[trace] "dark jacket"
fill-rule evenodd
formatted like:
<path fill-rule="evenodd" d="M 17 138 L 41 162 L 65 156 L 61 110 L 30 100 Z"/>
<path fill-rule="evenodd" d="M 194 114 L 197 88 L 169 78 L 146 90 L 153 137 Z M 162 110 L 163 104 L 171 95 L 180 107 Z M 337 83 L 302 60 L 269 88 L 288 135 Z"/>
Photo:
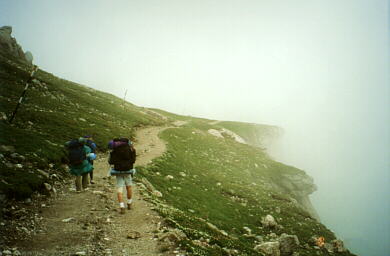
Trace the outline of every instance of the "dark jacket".
<path fill-rule="evenodd" d="M 109 164 L 114 165 L 114 169 L 118 171 L 127 171 L 133 169 L 133 164 L 135 163 L 136 157 L 136 152 L 135 148 L 131 145 L 124 145 L 114 149 L 110 154 L 109 160 Z"/>
<path fill-rule="evenodd" d="M 91 165 L 88 159 L 88 158 L 84 160 L 83 160 L 81 164 L 77 165 L 69 165 L 69 171 L 72 175 L 79 176 L 83 175 L 83 174 L 91 172 L 94 168 L 93 165 Z M 85 154 L 87 155 L 92 152 L 91 151 L 89 147 L 84 145 L 83 148 Z"/>

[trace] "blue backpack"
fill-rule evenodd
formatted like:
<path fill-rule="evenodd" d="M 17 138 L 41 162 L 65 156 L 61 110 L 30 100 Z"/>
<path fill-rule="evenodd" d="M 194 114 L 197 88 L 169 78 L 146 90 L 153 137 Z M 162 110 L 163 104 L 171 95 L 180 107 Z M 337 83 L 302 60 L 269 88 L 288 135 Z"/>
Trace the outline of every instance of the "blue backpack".
<path fill-rule="evenodd" d="M 79 142 L 78 138 L 73 140 L 67 143 L 68 152 L 68 156 L 69 162 L 71 165 L 78 165 L 82 164 L 83 161 L 87 159 L 86 154 L 84 150 L 84 144 Z"/>

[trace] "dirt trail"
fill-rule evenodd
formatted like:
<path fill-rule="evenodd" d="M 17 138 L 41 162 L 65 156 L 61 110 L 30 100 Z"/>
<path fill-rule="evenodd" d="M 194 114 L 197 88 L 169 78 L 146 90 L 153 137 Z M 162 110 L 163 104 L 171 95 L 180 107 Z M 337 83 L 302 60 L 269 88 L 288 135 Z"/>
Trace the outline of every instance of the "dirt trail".
<path fill-rule="evenodd" d="M 14 245 L 24 255 L 143 255 L 147 256 L 160 255 L 176 255 L 169 252 L 160 252 L 158 241 L 154 238 L 157 227 L 161 221 L 161 217 L 151 210 L 147 202 L 142 199 L 136 185 L 133 186 L 133 206 L 132 210 L 126 210 L 126 214 L 120 215 L 118 211 L 119 206 L 116 198 L 115 177 L 107 178 L 108 166 L 106 156 L 98 155 L 99 159 L 95 161 L 94 179 L 96 183 L 91 185 L 88 190 L 81 193 L 75 193 L 73 183 L 69 183 L 66 190 L 61 192 L 42 209 L 42 214 L 36 214 L 38 218 L 43 217 L 41 233 L 32 236 L 27 240 L 18 242 Z M 167 128 L 161 127 L 150 127 L 138 131 L 134 145 L 137 150 L 137 158 L 136 165 L 144 165 L 148 163 L 154 158 L 162 155 L 166 148 L 164 143 L 158 137 L 158 133 Z M 134 239 L 127 237 L 138 232 L 141 237 Z"/>

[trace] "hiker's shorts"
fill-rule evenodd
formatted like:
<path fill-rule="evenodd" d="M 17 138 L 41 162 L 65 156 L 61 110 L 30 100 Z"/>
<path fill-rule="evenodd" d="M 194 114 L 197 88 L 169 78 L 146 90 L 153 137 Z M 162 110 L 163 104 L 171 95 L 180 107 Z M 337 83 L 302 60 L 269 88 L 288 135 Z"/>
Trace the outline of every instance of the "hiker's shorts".
<path fill-rule="evenodd" d="M 132 178 L 130 174 L 124 174 L 122 175 L 116 175 L 116 186 L 118 189 L 118 191 L 125 186 L 132 186 Z"/>

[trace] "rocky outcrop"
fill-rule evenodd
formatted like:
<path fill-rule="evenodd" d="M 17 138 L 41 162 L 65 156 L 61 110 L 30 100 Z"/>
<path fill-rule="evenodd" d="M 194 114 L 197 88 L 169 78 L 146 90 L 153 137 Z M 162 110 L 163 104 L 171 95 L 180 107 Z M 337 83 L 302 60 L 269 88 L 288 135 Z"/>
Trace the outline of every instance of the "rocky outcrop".
<path fill-rule="evenodd" d="M 313 178 L 302 172 L 303 173 L 288 174 L 284 174 L 278 183 L 278 186 L 285 192 L 291 195 L 305 210 L 309 212 L 312 217 L 319 220 L 319 216 L 312 204 L 309 198 L 310 193 L 311 194 L 318 189 L 314 183 Z"/>
<path fill-rule="evenodd" d="M 31 52 L 30 51 L 26 51 L 25 53 L 25 57 L 27 62 L 32 65 L 33 61 L 33 56 Z"/>
<path fill-rule="evenodd" d="M 4 26 L 0 28 L 0 52 L 3 52 L 16 58 L 17 59 L 22 61 L 28 64 L 32 64 L 33 57 L 31 52 L 26 52 L 26 55 L 23 51 L 22 47 L 17 43 L 16 39 L 11 36 L 12 32 L 12 27 L 10 26 Z"/>

